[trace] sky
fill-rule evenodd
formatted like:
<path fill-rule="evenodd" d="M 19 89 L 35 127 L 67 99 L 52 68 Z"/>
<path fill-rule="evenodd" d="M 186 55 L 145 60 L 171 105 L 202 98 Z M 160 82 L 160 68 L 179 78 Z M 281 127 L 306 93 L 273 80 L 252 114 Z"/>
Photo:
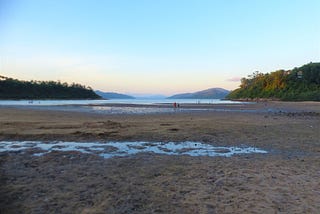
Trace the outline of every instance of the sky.
<path fill-rule="evenodd" d="M 320 62 L 320 0 L 314 0 L 155 0 L 0 0 L 0 75 L 25 80 L 57 80 L 70 83 L 75 82 L 90 86 L 95 90 L 110 91 L 131 94 L 158 94 L 169 95 L 185 92 L 192 92 L 214 87 L 221 87 L 231 91 L 239 86 L 241 77 L 246 77 L 255 71 L 266 73 L 280 69 L 290 69 L 312 62 Z"/>

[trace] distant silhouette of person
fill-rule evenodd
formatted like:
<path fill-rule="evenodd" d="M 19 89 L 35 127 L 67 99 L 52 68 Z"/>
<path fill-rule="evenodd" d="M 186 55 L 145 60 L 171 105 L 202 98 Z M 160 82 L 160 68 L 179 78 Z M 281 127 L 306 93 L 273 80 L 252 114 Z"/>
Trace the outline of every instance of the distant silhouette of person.
<path fill-rule="evenodd" d="M 177 103 L 175 101 L 173 104 L 174 109 L 175 108 L 177 107 Z"/>

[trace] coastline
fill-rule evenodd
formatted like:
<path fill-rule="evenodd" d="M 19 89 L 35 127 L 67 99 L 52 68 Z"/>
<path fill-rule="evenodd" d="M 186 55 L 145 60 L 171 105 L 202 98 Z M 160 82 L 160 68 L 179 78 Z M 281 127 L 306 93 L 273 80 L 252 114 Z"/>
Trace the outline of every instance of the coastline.
<path fill-rule="evenodd" d="M 112 111 L 99 111 L 99 108 L 103 109 L 104 108 L 112 107 L 120 109 L 123 108 L 141 108 L 141 114 L 164 113 L 192 113 L 192 110 L 202 112 L 212 111 L 233 112 L 243 112 L 266 113 L 270 112 L 277 113 L 300 113 L 304 112 L 315 113 L 315 114 L 320 113 L 320 102 L 311 101 L 295 102 L 272 101 L 254 102 L 225 103 L 180 103 L 178 108 L 173 107 L 174 102 L 145 104 L 133 103 L 111 103 L 73 104 L 49 105 L 0 105 L 0 109 L 26 109 L 41 110 L 45 111 L 49 110 L 54 111 L 64 111 L 88 113 L 109 114 L 114 114 Z M 167 111 L 153 111 L 144 113 L 143 109 L 167 109 Z M 130 111 L 126 112 L 117 111 L 115 114 L 130 114 Z"/>
<path fill-rule="evenodd" d="M 240 212 L 253 213 L 258 212 L 317 213 L 320 209 L 319 184 L 320 124 L 320 102 L 260 102 L 248 105 L 204 104 L 185 105 L 181 103 L 181 108 L 213 109 L 208 110 L 153 114 L 98 114 L 90 112 L 73 112 L 39 109 L 0 107 L 0 140 L 24 140 L 94 142 L 127 141 L 170 142 L 197 141 L 216 146 L 251 146 L 267 150 L 268 154 L 249 154 L 230 157 L 200 157 L 159 155 L 150 153 L 107 159 L 94 155 L 75 152 L 55 152 L 39 157 L 30 156 L 28 152 L 14 152 L 0 153 L 0 179 L 2 187 L 0 191 L 0 212 L 31 212 L 128 213 L 148 213 L 152 212 L 167 213 L 229 213 Z M 169 104 L 161 104 L 157 106 L 137 106 L 144 108 L 169 108 Z M 214 111 L 221 109 L 231 111 Z M 277 111 L 264 111 L 269 109 Z"/>

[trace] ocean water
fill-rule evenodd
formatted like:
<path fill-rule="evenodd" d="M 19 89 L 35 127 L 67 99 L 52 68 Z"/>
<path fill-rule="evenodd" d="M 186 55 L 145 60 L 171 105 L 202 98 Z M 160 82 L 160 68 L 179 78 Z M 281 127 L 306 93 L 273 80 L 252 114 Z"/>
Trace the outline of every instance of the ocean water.
<path fill-rule="evenodd" d="M 19 108 L 27 108 L 43 110 L 50 110 L 74 112 L 96 113 L 101 114 L 151 114 L 166 113 L 189 112 L 212 111 L 229 111 L 226 109 L 214 109 L 207 107 L 195 106 L 191 108 L 184 108 L 184 104 L 251 104 L 248 102 L 242 102 L 225 100 L 213 99 L 203 99 L 199 100 L 195 99 L 113 99 L 111 100 L 0 100 L 0 108 L 5 106 Z M 173 108 L 173 103 L 181 103 L 180 108 Z M 158 105 L 160 104 L 171 104 L 169 105 Z M 121 104 L 119 105 L 111 105 L 113 104 Z M 132 105 L 124 105 L 126 104 L 134 104 Z"/>
<path fill-rule="evenodd" d="M 176 102 L 176 103 L 199 104 L 237 104 L 245 102 L 232 101 L 228 100 L 212 99 L 112 99 L 108 100 L 0 100 L 0 106 L 50 106 L 73 105 L 92 105 L 115 104 L 155 104 L 172 103 Z"/>

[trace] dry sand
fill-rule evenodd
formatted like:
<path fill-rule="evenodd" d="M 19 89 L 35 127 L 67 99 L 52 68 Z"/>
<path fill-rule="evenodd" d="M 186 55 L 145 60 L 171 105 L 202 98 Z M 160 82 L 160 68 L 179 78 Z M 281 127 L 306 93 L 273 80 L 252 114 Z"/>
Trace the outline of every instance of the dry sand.
<path fill-rule="evenodd" d="M 242 145 L 253 146 L 267 150 L 269 154 L 241 155 L 228 158 L 216 157 L 167 156 L 151 154 L 141 154 L 127 157 L 104 159 L 94 155 L 82 154 L 78 152 L 53 152 L 41 157 L 34 157 L 27 153 L 12 152 L 8 153 L 0 153 L 0 213 L 320 213 L 320 103 L 310 102 L 297 103 L 277 102 L 268 102 L 249 105 L 197 105 L 197 108 L 210 108 L 218 111 L 183 112 L 141 115 L 110 115 L 75 112 L 48 111 L 18 108 L 0 108 L 0 140 L 41 140 L 108 141 L 112 140 L 123 141 L 181 141 L 192 140 L 220 146 L 237 146 Z M 182 106 L 186 108 L 194 108 L 194 106 Z"/>

